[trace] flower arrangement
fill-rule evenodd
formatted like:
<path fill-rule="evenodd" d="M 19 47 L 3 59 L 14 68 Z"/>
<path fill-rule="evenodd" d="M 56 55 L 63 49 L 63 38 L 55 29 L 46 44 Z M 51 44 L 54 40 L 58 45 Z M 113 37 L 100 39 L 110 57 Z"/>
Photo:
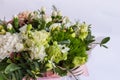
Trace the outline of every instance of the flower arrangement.
<path fill-rule="evenodd" d="M 86 63 L 88 59 L 88 55 L 87 53 L 91 48 L 90 44 L 94 44 L 95 38 L 92 34 L 90 25 L 86 24 L 85 22 L 81 23 L 80 22 L 72 23 L 67 16 L 62 16 L 61 12 L 54 7 L 53 6 L 53 10 L 52 15 L 48 16 L 45 11 L 46 9 L 42 7 L 41 10 L 36 11 L 32 12 L 26 11 L 14 16 L 12 20 L 8 21 L 2 20 L 0 22 L 0 80 L 22 80 L 25 76 L 27 80 L 29 80 L 29 78 L 36 79 L 39 77 L 45 77 L 47 72 L 51 72 L 52 74 L 56 74 L 60 76 L 65 76 L 69 72 L 73 73 L 70 70 L 74 68 L 82 65 Z M 110 38 L 106 37 L 99 43 L 95 43 L 97 44 L 101 44 L 99 45 L 107 48 L 104 44 L 108 42 Z"/>

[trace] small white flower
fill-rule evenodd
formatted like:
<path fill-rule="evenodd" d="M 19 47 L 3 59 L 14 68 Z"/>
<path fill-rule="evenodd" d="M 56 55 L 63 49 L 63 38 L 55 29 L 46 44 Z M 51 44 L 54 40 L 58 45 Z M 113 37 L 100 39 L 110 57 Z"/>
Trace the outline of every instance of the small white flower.
<path fill-rule="evenodd" d="M 7 29 L 11 30 L 13 28 L 12 24 L 9 23 L 7 26 Z"/>
<path fill-rule="evenodd" d="M 49 16 L 44 15 L 44 19 L 47 24 L 49 22 L 52 21 L 52 18 Z"/>
<path fill-rule="evenodd" d="M 57 14 L 58 16 L 62 16 L 62 12 L 60 11 L 58 11 Z"/>
<path fill-rule="evenodd" d="M 65 16 L 62 21 L 63 24 L 65 24 L 69 22 L 70 21 L 68 17 L 66 16 Z"/>
<path fill-rule="evenodd" d="M 66 45 L 58 45 L 62 53 L 66 53 L 71 49 L 67 47 L 66 46 Z"/>
<path fill-rule="evenodd" d="M 52 12 L 52 16 L 55 16 L 53 17 L 57 16 L 57 12 L 55 10 Z"/>
<path fill-rule="evenodd" d="M 16 15 L 14 15 L 14 18 L 18 18 L 18 16 Z"/>
<path fill-rule="evenodd" d="M 46 11 L 46 8 L 45 7 L 41 7 L 41 11 L 44 12 Z"/>
<path fill-rule="evenodd" d="M 52 24 L 49 28 L 51 30 L 53 30 L 58 27 L 59 28 L 61 28 L 61 23 L 56 23 Z"/>

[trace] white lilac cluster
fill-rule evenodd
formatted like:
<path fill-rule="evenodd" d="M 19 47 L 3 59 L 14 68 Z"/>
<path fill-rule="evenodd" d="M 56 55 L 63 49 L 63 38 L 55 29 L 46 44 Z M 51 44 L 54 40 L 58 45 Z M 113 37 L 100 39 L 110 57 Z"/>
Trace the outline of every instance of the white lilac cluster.
<path fill-rule="evenodd" d="M 4 59 L 5 57 L 9 57 L 12 52 L 16 52 L 20 51 L 24 48 L 23 45 L 20 40 L 17 33 L 16 34 L 12 34 L 8 32 L 4 35 L 0 35 L 0 60 Z"/>

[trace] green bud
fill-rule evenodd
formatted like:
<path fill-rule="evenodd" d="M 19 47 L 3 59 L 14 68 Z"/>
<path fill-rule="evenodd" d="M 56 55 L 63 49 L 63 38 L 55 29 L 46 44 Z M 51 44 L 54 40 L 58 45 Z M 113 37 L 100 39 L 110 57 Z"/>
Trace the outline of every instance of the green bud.
<path fill-rule="evenodd" d="M 0 35 L 3 34 L 7 33 L 6 32 L 3 28 L 0 32 Z"/>
<path fill-rule="evenodd" d="M 32 25 L 30 24 L 28 24 L 27 27 L 27 31 L 30 31 L 32 29 Z"/>
<path fill-rule="evenodd" d="M 47 63 L 45 66 L 47 67 L 47 71 L 49 71 L 53 69 L 53 67 L 51 63 Z"/>
<path fill-rule="evenodd" d="M 53 44 L 56 45 L 57 45 L 57 41 L 54 41 Z"/>
<path fill-rule="evenodd" d="M 13 19 L 13 25 L 17 30 L 19 25 L 19 20 L 17 15 L 15 15 Z"/>
<path fill-rule="evenodd" d="M 2 24 L 1 26 L 0 24 L 0 30 L 4 29 L 3 28 Z"/>
<path fill-rule="evenodd" d="M 75 31 L 73 30 L 71 26 L 70 31 L 71 32 Z"/>
<path fill-rule="evenodd" d="M 77 36 L 75 35 L 77 34 L 73 33 L 70 35 L 74 38 Z"/>

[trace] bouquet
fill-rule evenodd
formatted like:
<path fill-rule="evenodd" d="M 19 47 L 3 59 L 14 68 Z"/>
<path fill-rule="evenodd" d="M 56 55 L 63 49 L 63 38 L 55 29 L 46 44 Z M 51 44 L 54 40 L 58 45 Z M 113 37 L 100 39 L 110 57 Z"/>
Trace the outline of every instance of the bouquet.
<path fill-rule="evenodd" d="M 0 22 L 0 80 L 21 80 L 23 79 L 28 80 L 32 79 L 35 80 L 39 77 L 47 77 L 52 74 L 59 77 L 60 76 L 66 76 L 70 72 L 73 76 L 72 70 L 78 67 L 83 65 L 87 62 L 88 58 L 87 50 L 88 51 L 92 49 L 91 45 L 94 44 L 98 44 L 106 48 L 108 47 L 104 44 L 108 42 L 110 38 L 108 37 L 104 38 L 100 43 L 94 43 L 95 39 L 91 32 L 91 25 L 86 24 L 85 22 L 81 23 L 80 22 L 72 23 L 67 16 L 62 16 L 61 12 L 54 7 L 51 15 L 47 15 L 45 11 L 46 10 L 43 6 L 40 10 L 31 12 L 27 11 L 22 12 L 17 15 L 14 16 L 12 20 L 8 21 L 2 20 Z"/>

